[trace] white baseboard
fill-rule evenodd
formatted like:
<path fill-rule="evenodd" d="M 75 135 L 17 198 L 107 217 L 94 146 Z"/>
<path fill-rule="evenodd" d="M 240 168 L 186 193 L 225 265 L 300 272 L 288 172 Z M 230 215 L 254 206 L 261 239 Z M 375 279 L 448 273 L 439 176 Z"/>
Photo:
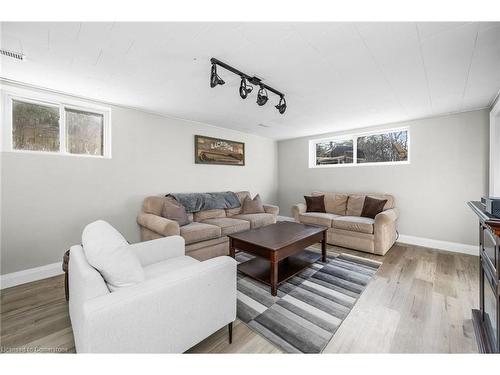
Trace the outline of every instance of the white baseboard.
<path fill-rule="evenodd" d="M 63 273 L 62 268 L 62 263 L 60 262 L 55 263 L 16 272 L 2 275 L 0 277 L 0 289 L 3 289 L 26 283 L 43 279 L 59 275 Z"/>
<path fill-rule="evenodd" d="M 432 239 L 400 234 L 397 241 L 398 243 L 414 245 L 437 249 L 441 250 L 479 256 L 479 247 L 477 246 L 465 244 L 446 241 Z"/>

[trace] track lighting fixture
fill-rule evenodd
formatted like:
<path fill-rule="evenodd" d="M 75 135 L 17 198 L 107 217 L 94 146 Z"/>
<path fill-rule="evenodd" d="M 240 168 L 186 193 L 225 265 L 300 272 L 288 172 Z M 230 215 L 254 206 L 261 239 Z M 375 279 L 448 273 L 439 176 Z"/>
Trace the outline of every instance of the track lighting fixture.
<path fill-rule="evenodd" d="M 277 108 L 280 114 L 284 114 L 286 110 L 287 107 L 285 98 L 283 97 L 285 96 L 281 96 L 280 99 L 279 104 L 275 106 L 276 110 Z"/>
<path fill-rule="evenodd" d="M 212 64 L 210 82 L 210 86 L 213 88 L 217 86 L 217 85 L 221 85 L 225 84 L 224 80 L 221 79 L 217 74 L 216 64 Z"/>
<path fill-rule="evenodd" d="M 258 92 L 257 99 L 256 103 L 260 106 L 262 106 L 266 104 L 268 100 L 268 95 L 266 90 L 261 86 Z"/>
<path fill-rule="evenodd" d="M 242 77 L 240 86 L 239 91 L 240 96 L 242 99 L 246 99 L 247 96 L 252 92 L 253 88 L 252 86 L 248 85 L 247 85 L 245 77 Z"/>
<path fill-rule="evenodd" d="M 250 84 L 260 87 L 258 91 L 256 103 L 260 106 L 264 106 L 269 99 L 267 91 L 270 91 L 280 97 L 279 104 L 274 107 L 281 113 L 279 114 L 284 114 L 287 107 L 286 101 L 283 93 L 261 82 L 259 78 L 254 76 L 250 76 L 240 71 L 217 59 L 213 58 L 211 60 L 212 65 L 211 69 L 210 86 L 213 88 L 219 85 L 223 85 L 225 82 L 217 74 L 217 65 L 241 77 L 241 81 L 239 89 L 239 94 L 242 99 L 246 99 L 253 89 L 253 88 Z"/>

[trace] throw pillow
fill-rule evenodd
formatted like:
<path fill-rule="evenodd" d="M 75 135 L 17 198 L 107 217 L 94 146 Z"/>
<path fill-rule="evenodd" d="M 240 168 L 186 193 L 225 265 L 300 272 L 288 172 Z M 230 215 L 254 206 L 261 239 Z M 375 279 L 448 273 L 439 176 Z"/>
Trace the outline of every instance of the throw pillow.
<path fill-rule="evenodd" d="M 108 223 L 101 219 L 86 226 L 82 234 L 82 245 L 85 256 L 90 265 L 99 271 L 111 292 L 117 291 L 121 288 L 135 285 L 146 280 L 145 273 L 138 259 L 131 250 L 128 243 L 119 232 Z"/>
<path fill-rule="evenodd" d="M 176 221 L 180 225 L 178 226 L 183 226 L 189 224 L 190 222 L 189 218 L 186 211 L 185 207 L 179 203 L 171 199 L 166 199 L 162 207 L 161 216 L 168 219 Z"/>
<path fill-rule="evenodd" d="M 242 211 L 243 214 L 264 213 L 266 213 L 265 212 L 262 201 L 259 194 L 257 194 L 252 200 L 248 195 L 243 202 L 243 206 Z"/>
<path fill-rule="evenodd" d="M 383 209 L 387 201 L 387 199 L 383 200 L 372 198 L 368 196 L 366 196 L 364 202 L 363 208 L 361 214 L 362 217 L 365 217 L 374 219 L 377 214 L 383 211 Z"/>
<path fill-rule="evenodd" d="M 306 203 L 307 209 L 306 207 L 306 212 L 320 212 L 325 213 L 326 211 L 325 210 L 324 195 L 320 195 L 318 196 L 304 196 Z"/>

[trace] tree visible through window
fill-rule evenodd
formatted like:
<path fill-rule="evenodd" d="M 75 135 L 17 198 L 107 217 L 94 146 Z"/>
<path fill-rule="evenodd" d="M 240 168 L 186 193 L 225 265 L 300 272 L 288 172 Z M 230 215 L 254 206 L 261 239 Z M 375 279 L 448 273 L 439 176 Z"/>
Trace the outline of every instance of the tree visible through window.
<path fill-rule="evenodd" d="M 66 140 L 67 152 L 74 154 L 103 155 L 103 115 L 95 113 L 66 108 L 65 113 L 67 136 Z"/>
<path fill-rule="evenodd" d="M 12 107 L 12 124 L 13 148 L 17 150 L 44 151 L 48 151 L 55 152 L 59 151 L 60 140 L 59 139 L 59 107 L 37 104 L 13 100 Z"/>
<path fill-rule="evenodd" d="M 357 163 L 395 162 L 408 160 L 408 143 L 407 130 L 402 131 L 398 131 L 357 137 Z"/>
<path fill-rule="evenodd" d="M 353 140 L 340 140 L 336 141 L 334 140 L 318 143 L 316 145 L 316 165 L 335 164 L 340 164 L 353 163 Z"/>

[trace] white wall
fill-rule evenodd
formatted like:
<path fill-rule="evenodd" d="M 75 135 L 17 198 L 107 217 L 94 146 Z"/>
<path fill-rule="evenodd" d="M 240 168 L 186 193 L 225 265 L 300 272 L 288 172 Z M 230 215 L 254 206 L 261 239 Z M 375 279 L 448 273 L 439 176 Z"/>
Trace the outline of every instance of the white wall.
<path fill-rule="evenodd" d="M 488 180 L 488 109 L 464 113 L 388 125 L 377 128 L 393 128 L 406 126 L 410 127 L 410 164 L 404 165 L 370 166 L 361 166 L 333 168 L 308 168 L 308 140 L 332 136 L 336 134 L 328 134 L 282 141 L 278 142 L 279 204 L 283 215 L 291 215 L 291 205 L 303 201 L 303 195 L 315 190 L 346 192 L 386 192 L 396 195 L 396 206 L 400 209 L 399 232 L 404 235 L 465 244 L 476 244 L 478 240 L 477 219 L 466 205 L 466 201 L 477 200 L 487 192 Z M 360 133 L 368 129 L 359 129 Z"/>
<path fill-rule="evenodd" d="M 139 231 L 135 220 L 145 196 L 173 192 L 219 191 L 230 190 L 250 190 L 252 194 L 259 193 L 266 203 L 277 203 L 277 146 L 275 141 L 261 137 L 187 121 L 169 118 L 120 107 L 112 107 L 112 160 L 52 155 L 28 154 L 2 152 L 2 165 L 1 222 L 2 226 L 1 251 L 1 273 L 4 274 L 61 261 L 63 253 L 72 245 L 80 243 L 81 231 L 86 224 L 99 218 L 109 221 L 131 242 L 139 241 Z M 233 166 L 199 165 L 194 163 L 194 134 L 199 134 L 245 142 L 246 156 L 246 167 Z"/>
<path fill-rule="evenodd" d="M 492 106 L 490 113 L 490 128 L 489 170 L 489 195 L 495 197 L 500 197 L 500 97 L 497 96 L 496 102 Z"/>

